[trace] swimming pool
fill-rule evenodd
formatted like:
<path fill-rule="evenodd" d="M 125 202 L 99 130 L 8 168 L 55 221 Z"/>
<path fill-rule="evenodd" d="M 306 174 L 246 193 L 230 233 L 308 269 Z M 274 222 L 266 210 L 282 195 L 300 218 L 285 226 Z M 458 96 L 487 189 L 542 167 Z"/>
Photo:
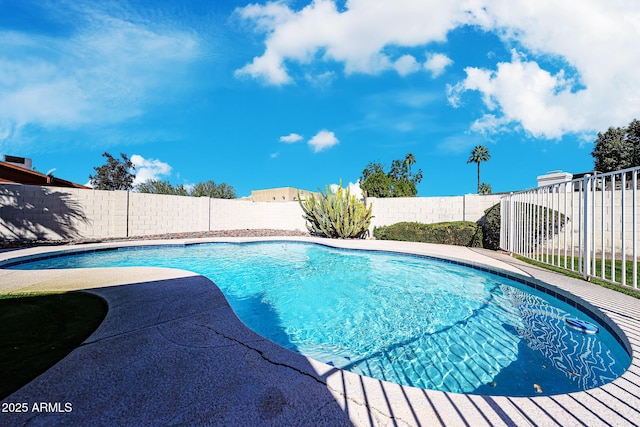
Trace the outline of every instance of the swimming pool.
<path fill-rule="evenodd" d="M 549 395 L 593 388 L 615 379 L 625 371 L 631 361 L 627 352 L 603 326 L 597 334 L 585 334 L 567 326 L 569 316 L 597 323 L 570 305 L 516 281 L 478 270 L 415 256 L 335 249 L 308 243 L 273 242 L 245 244 L 201 244 L 188 246 L 139 248 L 70 255 L 12 266 L 25 269 L 128 266 L 148 265 L 182 268 L 207 276 L 221 288 L 239 318 L 256 332 L 285 347 L 337 367 L 380 379 L 417 387 L 462 393 L 520 396 Z"/>

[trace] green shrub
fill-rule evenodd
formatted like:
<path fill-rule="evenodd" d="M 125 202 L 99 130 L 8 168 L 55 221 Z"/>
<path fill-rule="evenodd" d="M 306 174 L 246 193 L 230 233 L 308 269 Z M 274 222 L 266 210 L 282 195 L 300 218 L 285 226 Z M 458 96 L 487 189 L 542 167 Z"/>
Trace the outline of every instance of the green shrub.
<path fill-rule="evenodd" d="M 386 240 L 414 241 L 419 242 L 444 244 L 473 247 L 482 247 L 482 230 L 480 226 L 472 222 L 447 222 L 431 224 L 423 224 L 415 222 L 402 222 L 387 226 L 374 228 L 374 235 L 377 239 Z"/>
<path fill-rule="evenodd" d="M 567 216 L 555 210 L 529 203 L 517 202 L 513 202 L 514 209 L 526 212 L 529 218 L 533 218 L 535 222 L 523 224 L 523 216 L 517 216 L 514 226 L 516 230 L 526 230 L 530 234 L 524 245 L 523 250 L 525 252 L 533 251 L 540 247 L 545 241 L 553 235 L 559 234 L 568 220 Z M 483 247 L 487 249 L 498 250 L 500 243 L 501 217 L 501 209 L 499 203 L 485 210 L 483 218 L 478 221 L 483 230 Z"/>
<path fill-rule="evenodd" d="M 372 205 L 367 209 L 366 204 L 350 194 L 349 188 L 343 189 L 341 180 L 339 187 L 335 193 L 330 191 L 327 185 L 325 194 L 320 194 L 317 201 L 315 196 L 311 195 L 303 202 L 298 194 L 298 201 L 304 213 L 303 217 L 307 222 L 307 228 L 311 234 L 331 238 L 363 238 L 367 235 L 372 216 Z"/>
<path fill-rule="evenodd" d="M 498 250 L 500 245 L 500 236 L 501 222 L 500 203 L 498 203 L 484 211 L 484 216 L 477 223 L 483 228 L 483 248 L 494 250 Z"/>

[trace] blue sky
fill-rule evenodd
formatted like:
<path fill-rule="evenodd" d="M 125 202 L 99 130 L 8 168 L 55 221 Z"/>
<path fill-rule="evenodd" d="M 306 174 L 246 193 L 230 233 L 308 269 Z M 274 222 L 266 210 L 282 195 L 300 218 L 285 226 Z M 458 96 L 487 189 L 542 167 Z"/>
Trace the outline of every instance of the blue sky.
<path fill-rule="evenodd" d="M 125 153 L 135 160 L 139 180 L 156 178 L 187 185 L 210 179 L 232 185 L 239 196 L 248 196 L 253 189 L 289 186 L 312 190 L 340 181 L 356 183 L 366 165 L 375 160 L 387 166 L 411 152 L 425 176 L 418 188 L 420 196 L 458 195 L 476 192 L 476 166 L 466 162 L 474 145 L 487 146 L 492 160 L 482 164 L 482 178 L 496 193 L 535 187 L 537 176 L 556 169 L 577 173 L 593 169 L 591 153 L 597 133 L 611 126 L 625 126 L 640 113 L 640 49 L 640 4 L 622 0 L 581 0 L 518 2 L 507 0 L 428 1 L 420 0 L 217 1 L 200 0 L 170 1 L 0 0 L 0 153 L 33 158 L 35 169 L 83 184 L 103 161 L 102 152 Z"/>

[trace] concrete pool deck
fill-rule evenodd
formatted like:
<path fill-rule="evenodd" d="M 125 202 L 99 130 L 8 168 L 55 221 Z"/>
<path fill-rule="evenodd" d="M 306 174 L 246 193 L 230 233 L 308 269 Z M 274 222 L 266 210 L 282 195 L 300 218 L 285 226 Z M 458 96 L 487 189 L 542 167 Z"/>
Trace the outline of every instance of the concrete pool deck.
<path fill-rule="evenodd" d="M 0 425 L 308 425 L 493 426 L 640 425 L 640 300 L 585 282 L 539 269 L 502 254 L 479 249 L 392 241 L 348 241 L 288 237 L 284 238 L 223 238 L 109 243 L 59 247 L 41 247 L 0 253 L 0 262 L 16 257 L 72 250 L 137 245 L 182 244 L 200 242 L 285 240 L 314 242 L 342 247 L 406 252 L 458 260 L 540 280 L 579 297 L 607 316 L 626 336 L 633 355 L 630 368 L 614 382 L 587 391 L 562 395 L 521 398 L 454 394 L 397 385 L 347 372 L 289 351 L 255 334 L 237 319 L 220 290 L 207 279 L 186 271 L 157 268 L 119 268 L 28 271 L 0 269 L 0 293 L 19 292 L 83 290 L 105 298 L 110 310 L 100 327 L 77 349 L 40 376 L 1 402 L 5 410 L 9 403 L 28 403 L 27 413 L 0 412 Z M 43 402 L 42 411 L 32 410 Z"/>

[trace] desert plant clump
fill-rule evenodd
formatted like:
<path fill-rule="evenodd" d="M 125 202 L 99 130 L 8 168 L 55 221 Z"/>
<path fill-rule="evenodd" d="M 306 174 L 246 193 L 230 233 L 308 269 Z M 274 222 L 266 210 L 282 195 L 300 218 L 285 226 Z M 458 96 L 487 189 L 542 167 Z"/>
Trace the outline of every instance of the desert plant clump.
<path fill-rule="evenodd" d="M 331 238 L 355 238 L 362 239 L 367 236 L 372 216 L 372 204 L 367 208 L 366 203 L 355 196 L 350 194 L 350 190 L 342 188 L 342 180 L 337 189 L 332 192 L 327 185 L 325 193 L 321 192 L 317 199 L 313 194 L 303 201 L 298 194 L 298 201 L 304 213 L 303 217 L 307 222 L 307 229 L 313 235 Z"/>

